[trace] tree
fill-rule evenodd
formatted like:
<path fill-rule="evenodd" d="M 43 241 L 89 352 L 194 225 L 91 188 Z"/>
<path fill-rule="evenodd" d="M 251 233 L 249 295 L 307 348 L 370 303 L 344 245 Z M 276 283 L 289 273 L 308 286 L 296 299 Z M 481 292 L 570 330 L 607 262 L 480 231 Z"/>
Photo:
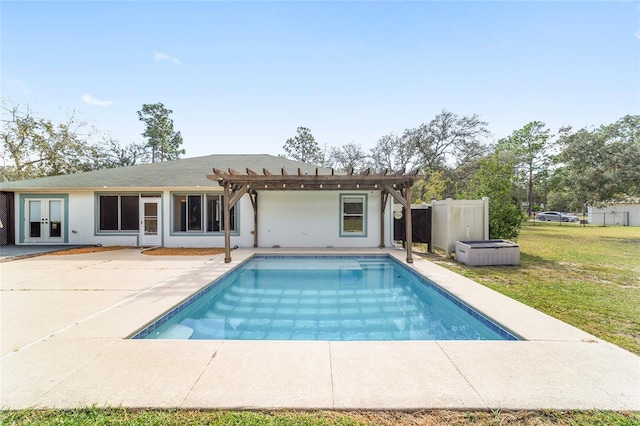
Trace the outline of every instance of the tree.
<path fill-rule="evenodd" d="M 417 148 L 411 139 L 403 137 L 399 137 L 392 133 L 381 137 L 370 153 L 371 164 L 374 169 L 386 169 L 392 172 L 405 171 L 417 167 L 416 161 Z"/>
<path fill-rule="evenodd" d="M 161 103 L 155 104 L 144 104 L 141 110 L 137 112 L 140 121 L 145 122 L 145 130 L 142 134 L 147 140 L 147 145 L 151 150 L 151 162 L 159 162 L 179 159 L 186 151 L 180 147 L 184 141 L 179 131 L 174 131 L 173 120 L 168 116 L 174 112 L 168 109 Z"/>
<path fill-rule="evenodd" d="M 9 107 L 2 105 L 7 119 L 2 119 L 2 127 L 0 131 L 0 137 L 2 141 L 1 153 L 2 163 L 0 170 L 2 180 L 14 180 L 74 173 L 82 171 L 94 170 L 97 166 L 98 149 L 89 142 L 90 137 L 96 132 L 85 123 L 77 119 L 72 113 L 65 122 L 55 124 L 49 120 L 34 117 L 28 106 L 21 110 L 20 105 Z"/>
<path fill-rule="evenodd" d="M 550 145 L 549 141 L 552 136 L 544 123 L 538 121 L 534 121 L 527 124 L 522 128 L 513 132 L 511 136 L 499 141 L 498 145 L 501 149 L 511 151 L 517 158 L 517 167 L 519 174 L 527 189 L 527 203 L 528 207 L 527 211 L 529 218 L 532 214 L 534 187 L 536 184 L 547 177 L 552 161 L 550 154 Z"/>
<path fill-rule="evenodd" d="M 491 239 L 505 239 L 514 240 L 518 237 L 521 225 L 525 217 L 514 202 L 511 196 L 511 192 L 515 179 L 514 165 L 507 161 L 498 150 L 480 161 L 480 168 L 471 181 L 469 189 L 463 196 L 473 199 L 489 197 L 489 231 Z"/>
<path fill-rule="evenodd" d="M 125 167 L 148 162 L 150 155 L 149 148 L 145 145 L 132 143 L 123 147 L 118 140 L 108 135 L 103 138 L 103 140 L 100 145 L 99 158 L 100 168 L 108 168 Z"/>
<path fill-rule="evenodd" d="M 345 171 L 353 170 L 355 172 L 359 172 L 367 168 L 369 163 L 368 155 L 363 151 L 361 146 L 354 143 L 348 143 L 339 148 L 333 147 L 331 148 L 328 162 L 330 166 L 338 170 Z"/>
<path fill-rule="evenodd" d="M 321 166 L 324 162 L 324 156 L 309 128 L 303 127 L 297 127 L 297 135 L 291 138 L 287 139 L 283 147 L 288 157 L 301 162 Z"/>
<path fill-rule="evenodd" d="M 562 151 L 559 157 L 565 169 L 566 184 L 578 202 L 594 205 L 612 201 L 621 201 L 631 198 L 640 196 L 640 115 L 628 115 L 612 124 L 604 125 L 592 130 L 582 129 L 572 134 L 570 128 L 563 129 L 559 141 Z"/>
<path fill-rule="evenodd" d="M 482 140 L 490 135 L 486 122 L 480 120 L 478 115 L 460 117 L 448 111 L 444 110 L 428 123 L 424 123 L 414 129 L 406 129 L 403 138 L 407 139 L 409 144 L 415 147 L 420 158 L 420 164 L 431 170 L 445 169 L 451 161 L 456 167 L 475 158 L 483 156 L 487 150 Z"/>
<path fill-rule="evenodd" d="M 430 171 L 428 170 L 424 177 L 415 183 L 411 188 L 411 198 L 414 203 L 418 203 L 429 202 L 433 199 L 443 199 L 446 195 L 447 186 L 449 183 L 449 179 L 445 176 L 445 172 L 442 170 Z"/>

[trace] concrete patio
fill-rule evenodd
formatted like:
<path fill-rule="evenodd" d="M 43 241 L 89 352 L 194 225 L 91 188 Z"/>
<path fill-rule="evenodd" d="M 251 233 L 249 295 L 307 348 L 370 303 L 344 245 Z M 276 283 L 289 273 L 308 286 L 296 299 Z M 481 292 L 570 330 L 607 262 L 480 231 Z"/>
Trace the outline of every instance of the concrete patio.
<path fill-rule="evenodd" d="M 6 409 L 97 406 L 123 406 L 139 408 L 186 408 L 411 409 L 581 409 L 640 410 L 640 357 L 532 309 L 418 257 L 412 267 L 526 341 L 423 341 L 389 342 L 128 340 L 130 335 L 255 252 L 355 253 L 351 250 L 235 249 L 232 263 L 224 264 L 222 256 L 150 257 L 133 248 L 108 252 L 59 256 L 47 255 L 1 263 L 1 316 L 0 405 Z M 402 261 L 404 251 L 369 249 L 357 253 L 389 253 Z"/>

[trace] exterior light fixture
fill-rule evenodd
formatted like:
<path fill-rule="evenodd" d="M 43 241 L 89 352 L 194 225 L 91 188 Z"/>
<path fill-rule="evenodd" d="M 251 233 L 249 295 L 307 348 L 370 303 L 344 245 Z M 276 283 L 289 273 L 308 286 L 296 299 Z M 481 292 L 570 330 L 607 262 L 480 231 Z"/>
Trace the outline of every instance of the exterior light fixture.
<path fill-rule="evenodd" d="M 303 188 L 304 188 L 304 184 L 301 184 L 300 187 Z"/>
<path fill-rule="evenodd" d="M 359 188 L 359 183 L 357 183 L 356 186 L 356 188 L 360 189 Z"/>
<path fill-rule="evenodd" d="M 323 188 L 323 184 L 320 184 L 319 187 L 321 190 Z"/>
<path fill-rule="evenodd" d="M 286 185 L 284 182 L 282 186 L 284 189 L 286 186 Z"/>
<path fill-rule="evenodd" d="M 342 186 L 339 184 L 338 183 L 337 188 L 340 188 Z"/>

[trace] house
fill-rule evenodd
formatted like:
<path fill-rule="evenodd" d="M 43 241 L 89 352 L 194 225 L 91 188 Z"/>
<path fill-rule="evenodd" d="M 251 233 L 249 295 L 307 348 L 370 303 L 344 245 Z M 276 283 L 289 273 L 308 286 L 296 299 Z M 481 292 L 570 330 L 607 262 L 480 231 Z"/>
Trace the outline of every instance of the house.
<path fill-rule="evenodd" d="M 612 203 L 599 206 L 588 206 L 588 223 L 603 226 L 614 226 L 618 225 L 623 226 L 640 226 L 640 202 L 637 200 L 631 200 L 627 202 Z"/>
<path fill-rule="evenodd" d="M 165 162 L 1 183 L 0 218 L 3 223 L 1 242 L 19 244 L 117 245 L 132 246 L 205 247 L 382 247 L 392 245 L 393 220 L 391 198 L 410 208 L 406 198 L 417 175 L 376 173 L 357 175 L 342 173 L 270 155 L 212 155 Z"/>

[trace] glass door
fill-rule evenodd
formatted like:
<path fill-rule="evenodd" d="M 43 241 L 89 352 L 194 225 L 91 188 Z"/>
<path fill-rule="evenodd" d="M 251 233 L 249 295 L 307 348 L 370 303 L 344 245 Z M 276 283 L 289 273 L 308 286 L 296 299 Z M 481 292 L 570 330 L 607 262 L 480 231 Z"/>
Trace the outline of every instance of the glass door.
<path fill-rule="evenodd" d="M 25 243 L 60 243 L 64 242 L 64 204 L 62 199 L 54 198 L 27 198 L 25 202 Z"/>
<path fill-rule="evenodd" d="M 30 199 L 25 201 L 27 205 L 26 214 L 28 222 L 26 239 L 33 242 L 38 241 L 42 241 L 43 239 L 45 220 L 43 216 L 42 206 L 43 204 L 41 200 L 32 200 Z"/>
<path fill-rule="evenodd" d="M 48 200 L 47 206 L 48 208 L 48 223 L 47 236 L 48 240 L 58 239 L 62 239 L 62 200 L 55 199 L 53 200 Z"/>
<path fill-rule="evenodd" d="M 140 205 L 141 210 L 140 215 L 141 219 L 140 228 L 140 246 L 154 246 L 161 245 L 161 221 L 160 198 L 146 198 L 142 197 Z"/>

